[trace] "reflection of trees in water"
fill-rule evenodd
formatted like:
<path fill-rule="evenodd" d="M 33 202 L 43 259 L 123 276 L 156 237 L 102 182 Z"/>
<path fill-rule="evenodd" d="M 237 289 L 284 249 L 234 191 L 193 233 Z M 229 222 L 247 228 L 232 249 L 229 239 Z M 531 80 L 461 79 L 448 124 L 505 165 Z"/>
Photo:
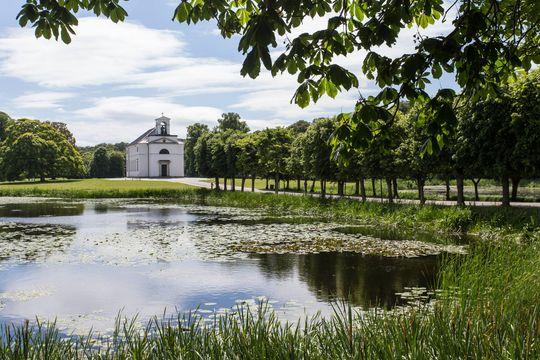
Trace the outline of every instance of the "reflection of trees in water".
<path fill-rule="evenodd" d="M 345 253 L 322 253 L 320 254 L 294 255 L 284 255 L 270 254 L 253 256 L 260 259 L 259 265 L 266 276 L 272 278 L 285 278 L 291 275 L 294 270 L 298 271 L 300 278 L 316 296 L 320 300 L 342 299 L 349 300 L 355 305 L 366 306 L 378 305 L 388 307 L 395 305 L 397 300 L 396 293 L 402 291 L 405 286 L 418 286 L 429 287 L 433 285 L 437 268 L 437 257 L 410 258 L 391 258 L 379 256 L 363 256 L 359 254 Z"/>
<path fill-rule="evenodd" d="M 84 203 L 40 202 L 33 203 L 19 203 L 5 204 L 0 207 L 0 217 L 26 217 L 53 216 L 77 216 L 83 214 L 85 207 Z"/>
<path fill-rule="evenodd" d="M 284 279 L 288 278 L 293 275 L 293 271 L 297 268 L 298 264 L 298 255 L 290 254 L 251 254 L 250 257 L 258 260 L 257 264 L 261 270 L 265 277 L 272 279 Z"/>
<path fill-rule="evenodd" d="M 54 224 L 0 223 L 0 260 L 4 260 L 8 259 L 29 261 L 44 260 L 52 255 L 65 252 L 72 242 L 76 231 L 75 227 Z"/>

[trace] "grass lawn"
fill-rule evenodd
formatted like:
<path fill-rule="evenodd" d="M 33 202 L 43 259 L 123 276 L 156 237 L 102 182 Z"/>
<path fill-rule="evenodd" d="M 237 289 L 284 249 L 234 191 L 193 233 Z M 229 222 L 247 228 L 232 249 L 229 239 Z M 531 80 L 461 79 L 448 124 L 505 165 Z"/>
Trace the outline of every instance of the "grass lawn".
<path fill-rule="evenodd" d="M 164 181 L 126 180 L 86 179 L 79 180 L 50 180 L 45 182 L 33 181 L 9 182 L 0 183 L 0 196 L 45 196 L 78 197 L 141 197 L 165 195 L 171 192 L 190 190 L 195 188 L 184 184 Z"/>

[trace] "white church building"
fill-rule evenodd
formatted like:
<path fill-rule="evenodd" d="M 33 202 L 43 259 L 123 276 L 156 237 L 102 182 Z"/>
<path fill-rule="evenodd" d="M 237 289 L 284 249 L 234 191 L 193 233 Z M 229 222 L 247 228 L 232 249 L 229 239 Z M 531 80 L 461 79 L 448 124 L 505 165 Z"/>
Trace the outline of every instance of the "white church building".
<path fill-rule="evenodd" d="M 170 119 L 164 116 L 155 120 L 155 126 L 144 133 L 126 147 L 126 176 L 135 178 L 160 177 L 184 177 L 184 142 L 175 135 L 170 134 Z"/>

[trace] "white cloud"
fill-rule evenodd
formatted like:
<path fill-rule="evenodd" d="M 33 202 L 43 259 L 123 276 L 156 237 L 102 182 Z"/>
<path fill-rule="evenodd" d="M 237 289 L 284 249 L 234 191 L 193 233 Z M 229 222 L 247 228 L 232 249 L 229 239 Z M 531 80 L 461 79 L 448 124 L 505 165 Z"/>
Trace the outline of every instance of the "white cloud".
<path fill-rule="evenodd" d="M 184 43 L 175 32 L 164 30 L 155 30 L 130 22 L 115 24 L 105 19 L 95 18 L 82 18 L 76 30 L 77 34 L 70 45 L 66 45 L 59 41 L 47 41 L 43 39 L 36 39 L 31 29 L 10 29 L 5 37 L 0 40 L 0 74 L 7 76 L 14 77 L 48 87 L 64 87 L 121 83 L 129 80 L 130 76 L 147 70 L 151 67 L 158 65 L 161 58 L 175 55 L 184 49 Z"/>
<path fill-rule="evenodd" d="M 173 120 L 171 125 L 172 131 L 181 136 L 185 136 L 187 126 L 195 122 L 203 122 L 212 126 L 223 111 L 215 107 L 199 106 L 188 106 L 177 103 L 167 98 L 151 97 L 121 96 L 96 99 L 90 107 L 80 109 L 73 112 L 74 117 L 67 122 L 73 132 L 82 139 L 81 144 L 92 144 L 104 142 L 116 142 L 133 140 L 142 133 L 152 127 L 154 119 L 160 116 L 162 112 Z"/>
<path fill-rule="evenodd" d="M 75 93 L 65 92 L 38 92 L 36 93 L 26 93 L 13 99 L 12 102 L 13 106 L 17 108 L 36 109 L 61 108 L 63 100 L 66 100 L 75 97 Z"/>

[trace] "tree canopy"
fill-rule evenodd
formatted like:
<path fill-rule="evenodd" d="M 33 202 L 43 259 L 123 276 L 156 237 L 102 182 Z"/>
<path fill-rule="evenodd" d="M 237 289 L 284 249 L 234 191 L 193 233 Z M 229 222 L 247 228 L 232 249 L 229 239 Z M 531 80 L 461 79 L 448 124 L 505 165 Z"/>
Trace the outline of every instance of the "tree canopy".
<path fill-rule="evenodd" d="M 80 177 L 83 173 L 83 161 L 79 152 L 70 142 L 66 135 L 48 123 L 27 119 L 10 120 L 5 129 L 5 137 L 0 143 L 0 168 L 1 172 L 7 180 L 15 180 L 21 178 L 39 178 L 43 180 L 47 177 Z"/>
<path fill-rule="evenodd" d="M 241 118 L 239 114 L 232 112 L 227 113 L 223 113 L 220 119 L 218 119 L 218 127 L 219 131 L 233 130 L 242 132 L 246 133 L 250 130 L 246 122 L 241 120 Z"/>
<path fill-rule="evenodd" d="M 373 1 L 345 0 L 181 0 L 174 13 L 173 20 L 190 24 L 206 21 L 214 21 L 224 38 L 229 38 L 239 34 L 238 50 L 245 56 L 241 71 L 242 76 L 258 77 L 262 66 L 276 75 L 285 72 L 296 75 L 299 85 L 293 97 L 295 103 L 304 107 L 324 96 L 335 98 L 340 91 L 356 89 L 360 92 L 355 108 L 339 117 L 340 126 L 336 132 L 336 143 L 343 151 L 346 146 L 357 147 L 376 135 L 385 133 L 398 111 L 401 100 L 406 99 L 412 104 L 422 101 L 424 115 L 417 118 L 427 128 L 429 137 L 426 150 L 438 149 L 448 140 L 456 126 L 454 89 L 442 88 L 430 95 L 425 89 L 432 79 L 440 79 L 444 73 L 451 74 L 462 89 L 461 96 L 474 99 L 497 94 L 499 86 L 515 76 L 515 68 L 529 69 L 532 63 L 540 63 L 540 2 L 533 0 L 508 0 L 486 1 L 458 0 L 452 3 L 441 0 L 395 0 Z M 76 14 L 83 9 L 109 18 L 114 22 L 123 21 L 127 15 L 119 0 L 29 0 L 23 6 L 17 17 L 21 26 L 34 25 L 36 37 L 57 38 L 68 44 L 78 22 Z M 362 73 L 381 87 L 377 95 L 362 94 L 357 75 L 339 63 L 342 56 L 354 56 L 362 66 Z M 403 30 L 410 27 L 418 27 L 414 50 L 391 57 L 384 54 L 381 46 L 394 46 Z M 321 18 L 327 23 L 324 27 L 313 32 L 302 32 L 301 25 L 311 18 Z M 431 34 L 421 31 L 441 21 L 451 24 L 449 31 L 444 34 Z"/>

